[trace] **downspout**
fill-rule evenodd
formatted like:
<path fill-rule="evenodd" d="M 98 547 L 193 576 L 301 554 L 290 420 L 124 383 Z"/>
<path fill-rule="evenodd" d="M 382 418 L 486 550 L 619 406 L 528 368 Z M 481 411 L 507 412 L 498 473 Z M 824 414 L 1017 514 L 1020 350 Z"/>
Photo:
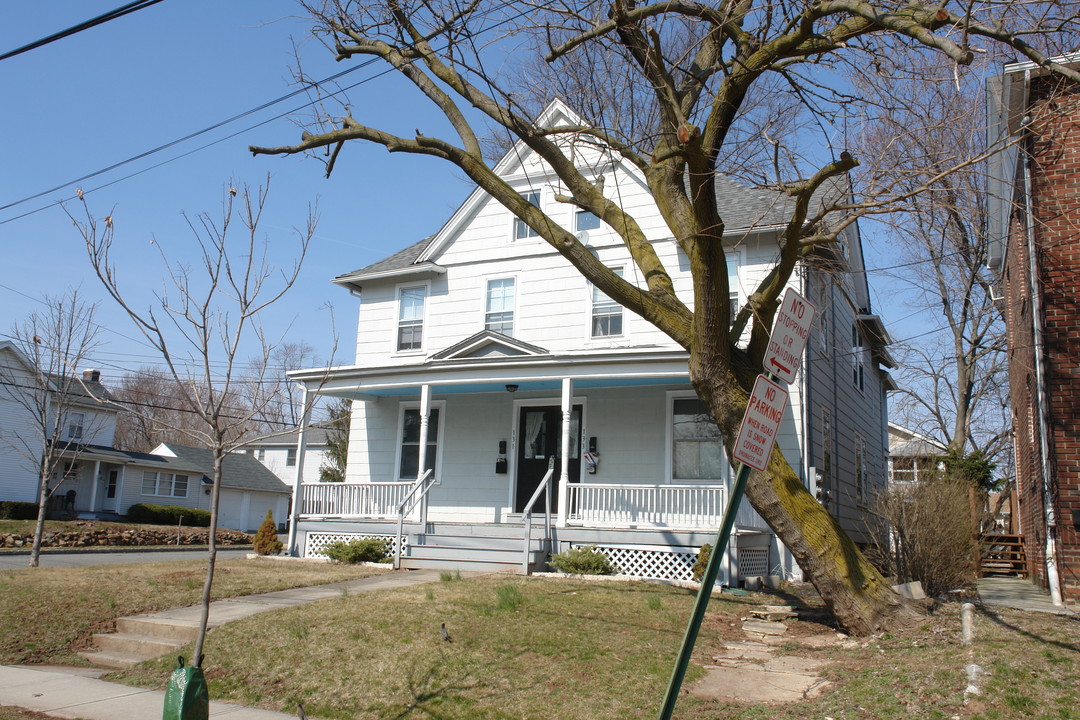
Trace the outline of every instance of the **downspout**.
<path fill-rule="evenodd" d="M 804 344 L 800 384 L 802 440 L 802 473 L 804 486 L 809 490 L 811 481 L 810 472 L 813 462 L 813 413 L 811 371 L 811 341 Z M 804 297 L 810 298 L 810 268 L 804 264 L 801 269 L 801 289 Z M 786 558 L 785 567 L 795 565 L 789 550 L 784 545 Z M 795 568 L 791 566 L 791 579 L 795 577 L 794 572 Z"/>
<path fill-rule="evenodd" d="M 288 554 L 297 558 L 300 554 L 296 544 L 299 515 L 302 508 L 302 492 L 303 470 L 307 444 L 306 429 L 310 418 L 311 410 L 308 403 L 308 387 L 305 383 L 302 389 L 301 405 L 302 411 L 297 442 L 297 448 L 296 467 L 293 486 L 292 507 L 289 524 L 288 547 Z"/>
<path fill-rule="evenodd" d="M 1022 130 L 1025 149 L 1023 171 L 1026 236 L 1032 303 L 1032 325 L 1039 425 L 1042 484 L 1042 505 L 1045 530 L 1045 542 L 1044 555 L 1046 572 L 1052 603 L 1057 606 L 1062 606 L 1063 602 L 1056 560 L 1056 520 L 1051 489 L 1052 483 L 1050 466 L 1049 423 L 1043 352 L 1044 342 L 1042 327 L 1042 299 L 1037 267 L 1031 173 L 1032 157 L 1032 138 L 1028 122 L 1031 116 L 1027 116 Z M 1029 69 L 1025 74 L 1025 87 L 1030 87 L 1031 73 Z"/>

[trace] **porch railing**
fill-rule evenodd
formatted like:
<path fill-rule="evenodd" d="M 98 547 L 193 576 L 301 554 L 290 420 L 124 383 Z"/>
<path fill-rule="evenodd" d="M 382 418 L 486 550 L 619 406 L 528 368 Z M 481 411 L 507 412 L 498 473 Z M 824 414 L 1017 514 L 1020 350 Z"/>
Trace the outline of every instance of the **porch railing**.
<path fill-rule="evenodd" d="M 567 524 L 576 526 L 624 528 L 632 526 L 641 527 L 667 527 L 680 529 L 715 528 L 719 526 L 726 506 L 728 491 L 725 485 L 631 485 L 569 483 L 568 488 L 568 503 Z M 736 526 L 765 527 L 764 523 L 745 499 L 737 515 Z"/>
<path fill-rule="evenodd" d="M 356 518 L 396 518 L 398 507 L 413 486 L 414 482 L 367 483 L 322 483 L 301 485 L 302 498 L 300 516 Z"/>
<path fill-rule="evenodd" d="M 432 469 L 427 469 L 410 487 L 409 491 L 405 495 L 396 508 L 397 526 L 393 564 L 395 570 L 400 569 L 402 545 L 403 526 L 405 517 L 411 513 L 413 509 L 423 502 L 428 492 L 434 484 L 434 478 Z M 422 521 L 425 521 L 423 507 L 420 512 Z"/>
<path fill-rule="evenodd" d="M 532 520 L 533 507 L 543 493 L 546 499 L 545 514 L 545 548 L 549 554 L 552 550 L 551 514 L 552 498 L 551 480 L 554 474 L 555 458 L 550 457 L 547 472 L 525 506 L 523 514 L 524 538 L 524 548 L 522 574 L 529 575 Z"/>

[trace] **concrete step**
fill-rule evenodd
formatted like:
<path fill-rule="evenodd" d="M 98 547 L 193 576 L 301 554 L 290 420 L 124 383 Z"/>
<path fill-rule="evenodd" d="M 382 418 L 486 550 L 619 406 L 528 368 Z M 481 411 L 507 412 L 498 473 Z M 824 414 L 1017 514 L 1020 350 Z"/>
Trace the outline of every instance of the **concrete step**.
<path fill-rule="evenodd" d="M 413 544 L 414 547 L 427 547 L 432 546 L 467 549 L 488 549 L 515 551 L 522 552 L 524 540 L 523 534 L 512 537 L 476 536 L 460 535 L 447 535 L 440 533 L 424 535 L 419 542 Z M 530 541 L 530 547 L 537 552 L 546 548 L 547 542 L 534 533 Z"/>
<path fill-rule="evenodd" d="M 493 562 L 513 564 L 520 564 L 523 558 L 523 551 L 521 547 L 513 548 L 473 548 L 447 547 L 439 545 L 415 545 L 408 548 L 407 557 L 412 558 L 462 560 L 468 561 Z M 530 554 L 530 562 L 541 562 L 547 559 L 545 552 L 533 550 Z"/>
<path fill-rule="evenodd" d="M 522 569 L 520 557 L 516 563 L 470 560 L 458 558 L 454 559 L 439 559 L 415 557 L 402 557 L 401 562 L 402 569 L 430 569 L 450 571 L 456 570 L 480 572 L 501 572 L 513 574 L 521 574 Z"/>
<path fill-rule="evenodd" d="M 178 624 L 170 620 L 161 618 L 136 616 L 116 619 L 116 628 L 118 633 L 149 636 L 155 638 L 163 638 L 176 641 L 182 644 L 196 640 L 198 633 L 198 627 L 190 624 Z"/>
<path fill-rule="evenodd" d="M 99 651 L 119 655 L 128 655 L 145 659 L 155 658 L 171 652 L 187 643 L 180 641 L 176 641 L 144 635 L 139 635 L 124 633 L 115 633 L 111 634 L 94 634 L 93 641 Z"/>
<path fill-rule="evenodd" d="M 98 667 L 113 669 L 125 669 L 143 661 L 128 655 L 120 655 L 102 652 L 92 651 L 82 651 L 77 654 L 82 657 L 94 665 Z"/>

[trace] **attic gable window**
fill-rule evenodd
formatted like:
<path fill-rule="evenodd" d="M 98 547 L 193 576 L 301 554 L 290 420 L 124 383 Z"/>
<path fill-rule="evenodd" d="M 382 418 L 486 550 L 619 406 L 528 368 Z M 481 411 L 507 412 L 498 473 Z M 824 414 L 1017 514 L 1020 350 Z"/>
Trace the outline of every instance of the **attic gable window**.
<path fill-rule="evenodd" d="M 426 286 L 400 288 L 399 295 L 397 346 L 398 351 L 420 350 L 422 346 L 424 313 L 427 291 Z"/>
<path fill-rule="evenodd" d="M 485 329 L 513 337 L 514 328 L 515 278 L 500 278 L 487 281 L 485 312 Z"/>
<path fill-rule="evenodd" d="M 537 237 L 538 233 L 526 224 L 522 219 L 515 217 L 514 222 L 514 239 L 517 240 Z M 539 191 L 528 191 L 530 192 L 521 193 L 521 197 L 525 199 L 531 204 L 536 207 L 540 208 L 540 195 Z"/>

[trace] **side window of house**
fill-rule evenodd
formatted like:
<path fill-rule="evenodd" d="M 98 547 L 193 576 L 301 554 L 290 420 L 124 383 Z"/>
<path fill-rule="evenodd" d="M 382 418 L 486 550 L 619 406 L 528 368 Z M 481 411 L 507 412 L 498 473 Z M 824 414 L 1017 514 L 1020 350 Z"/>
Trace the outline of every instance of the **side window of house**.
<path fill-rule="evenodd" d="M 868 496 L 868 489 L 866 484 L 865 447 L 865 439 L 860 435 L 856 433 L 855 442 L 855 472 L 856 496 L 859 503 L 865 503 Z"/>
<path fill-rule="evenodd" d="M 575 213 L 575 232 L 591 230 L 600 228 L 601 222 L 600 218 L 596 215 L 588 210 L 578 209 Z"/>
<path fill-rule="evenodd" d="M 726 259 L 728 274 L 729 294 L 730 318 L 733 324 L 740 308 L 740 283 L 738 273 L 738 265 L 739 256 L 735 253 L 726 253 Z"/>
<path fill-rule="evenodd" d="M 84 414 L 72 412 L 68 414 L 68 439 L 78 439 L 82 438 L 84 429 Z"/>
<path fill-rule="evenodd" d="M 404 408 L 403 412 L 399 467 L 398 477 L 402 480 L 415 480 L 419 473 L 420 421 L 420 408 Z M 436 463 L 440 423 L 440 409 L 433 407 L 430 412 L 428 423 L 426 445 L 425 468 L 436 472 Z"/>
<path fill-rule="evenodd" d="M 595 286 L 591 284 L 591 334 L 592 338 L 615 336 L 623 335 L 623 308 L 616 302 L 608 297 Z M 613 268 L 613 272 L 620 277 L 623 277 L 623 268 Z"/>
<path fill-rule="evenodd" d="M 829 291 L 827 282 L 823 281 L 821 286 L 816 313 L 816 321 L 818 332 L 818 338 L 820 350 L 824 353 L 829 351 L 830 343 L 830 324 L 829 301 Z"/>
<path fill-rule="evenodd" d="M 515 278 L 501 278 L 488 281 L 487 286 L 485 305 L 485 329 L 509 336 L 514 336 Z"/>
<path fill-rule="evenodd" d="M 295 447 L 287 448 L 286 467 L 295 467 L 297 458 L 297 452 Z"/>
<path fill-rule="evenodd" d="M 826 492 L 830 491 L 832 487 L 833 431 L 831 414 L 827 412 L 822 412 L 822 482 Z"/>
<path fill-rule="evenodd" d="M 671 410 L 672 434 L 672 480 L 727 480 L 727 464 L 722 435 L 701 400 L 694 398 L 673 398 Z"/>
<path fill-rule="evenodd" d="M 537 237 L 538 233 L 526 224 L 522 219 L 514 217 L 514 239 L 517 240 Z M 539 191 L 529 191 L 521 194 L 529 203 L 536 207 L 540 207 L 540 195 Z"/>
<path fill-rule="evenodd" d="M 423 286 L 418 287 L 400 288 L 398 302 L 398 316 L 397 351 L 417 350 L 422 349 L 424 314 L 427 292 L 427 288 Z"/>
<path fill-rule="evenodd" d="M 861 334 L 856 323 L 852 323 L 852 338 L 851 357 L 853 377 L 853 385 L 861 391 L 864 389 L 864 349 Z"/>
<path fill-rule="evenodd" d="M 256 458 L 260 461 L 265 461 L 266 452 L 265 448 L 258 448 L 256 452 Z"/>

